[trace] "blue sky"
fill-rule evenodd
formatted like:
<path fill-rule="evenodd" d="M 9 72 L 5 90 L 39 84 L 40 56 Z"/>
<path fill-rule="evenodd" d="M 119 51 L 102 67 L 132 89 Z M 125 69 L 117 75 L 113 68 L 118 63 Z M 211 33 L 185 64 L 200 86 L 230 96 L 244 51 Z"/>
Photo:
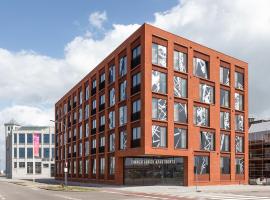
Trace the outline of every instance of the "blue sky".
<path fill-rule="evenodd" d="M 57 0 L 35 1 L 37 0 L 4 0 L 0 2 L 0 26 L 2 30 L 0 36 L 0 47 L 13 51 L 19 51 L 23 49 L 32 50 L 41 54 L 45 54 L 49 56 L 63 58 L 63 49 L 66 43 L 72 40 L 75 36 L 83 34 L 87 30 L 91 30 L 93 27 L 89 27 L 88 18 L 89 14 L 95 11 L 106 11 L 108 19 L 104 25 L 105 28 L 111 28 L 111 24 L 125 24 L 136 23 L 141 24 L 147 21 L 153 20 L 154 16 L 153 13 L 167 10 L 168 9 L 177 4 L 178 0 L 137 0 L 135 1 L 121 0 Z M 102 37 L 102 32 L 98 32 L 95 37 Z"/>

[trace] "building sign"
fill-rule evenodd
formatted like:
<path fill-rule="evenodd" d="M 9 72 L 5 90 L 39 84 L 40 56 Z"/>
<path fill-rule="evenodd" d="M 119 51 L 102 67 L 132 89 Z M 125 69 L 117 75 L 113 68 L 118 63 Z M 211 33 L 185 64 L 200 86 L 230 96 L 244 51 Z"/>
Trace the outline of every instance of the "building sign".
<path fill-rule="evenodd" d="M 136 158 L 132 160 L 132 164 L 135 165 L 150 165 L 148 164 L 157 165 L 161 165 L 172 164 L 176 164 L 176 161 L 173 159 L 154 159 L 148 158 L 150 159 L 146 158 Z"/>

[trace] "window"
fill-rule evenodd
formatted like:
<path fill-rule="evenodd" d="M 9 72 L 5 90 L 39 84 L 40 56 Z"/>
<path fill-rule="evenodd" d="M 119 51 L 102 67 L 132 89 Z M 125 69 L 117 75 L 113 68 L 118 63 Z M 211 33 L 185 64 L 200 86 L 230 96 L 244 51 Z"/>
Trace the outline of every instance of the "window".
<path fill-rule="evenodd" d="M 96 80 L 93 80 L 92 83 L 92 89 L 95 89 L 96 87 Z"/>
<path fill-rule="evenodd" d="M 208 79 L 209 77 L 208 73 L 209 71 L 208 66 L 208 62 L 199 58 L 193 58 L 193 71 L 194 75 L 202 78 Z"/>
<path fill-rule="evenodd" d="M 17 148 L 14 148 L 13 154 L 14 152 L 13 156 L 14 154 L 14 158 L 17 158 Z"/>
<path fill-rule="evenodd" d="M 114 175 L 115 173 L 115 157 L 109 157 L 109 173 L 110 175 Z"/>
<path fill-rule="evenodd" d="M 242 90 L 244 89 L 244 75 L 243 74 L 239 72 L 235 72 L 235 88 Z"/>
<path fill-rule="evenodd" d="M 52 159 L 54 159 L 55 155 L 55 148 L 51 148 L 52 156 L 51 155 Z"/>
<path fill-rule="evenodd" d="M 235 162 L 236 170 L 235 168 L 236 174 L 244 174 L 244 158 L 237 158 L 236 157 Z"/>
<path fill-rule="evenodd" d="M 220 157 L 220 170 L 221 174 L 230 174 L 230 157 Z"/>
<path fill-rule="evenodd" d="M 73 174 L 76 175 L 77 174 L 76 165 L 76 160 L 74 160 L 73 163 Z"/>
<path fill-rule="evenodd" d="M 16 144 L 17 144 L 17 134 L 14 134 L 13 137 L 13 143 Z"/>
<path fill-rule="evenodd" d="M 187 96 L 187 80 L 183 78 L 176 76 L 174 76 L 174 95 L 175 97 L 186 98 Z"/>
<path fill-rule="evenodd" d="M 83 134 L 82 129 L 82 125 L 80 125 L 79 128 L 79 139 L 82 139 Z"/>
<path fill-rule="evenodd" d="M 111 83 L 115 81 L 115 66 L 113 65 L 109 67 L 109 83 Z"/>
<path fill-rule="evenodd" d="M 187 148 L 187 131 L 186 129 L 178 128 L 174 128 L 174 148 L 176 149 L 180 149 Z"/>
<path fill-rule="evenodd" d="M 220 112 L 220 128 L 222 129 L 229 130 L 230 128 L 230 113 L 228 112 Z"/>
<path fill-rule="evenodd" d="M 92 129 L 95 129 L 96 127 L 96 119 L 92 120 Z"/>
<path fill-rule="evenodd" d="M 235 130 L 238 131 L 244 131 L 244 119 L 243 115 L 241 115 L 237 114 L 236 116 L 235 114 Z"/>
<path fill-rule="evenodd" d="M 25 162 L 19 162 L 19 168 L 25 168 Z"/>
<path fill-rule="evenodd" d="M 167 118 L 167 101 L 163 99 L 160 99 L 152 98 L 152 118 L 158 120 L 166 120 Z"/>
<path fill-rule="evenodd" d="M 25 134 L 19 134 L 19 144 L 25 144 Z"/>
<path fill-rule="evenodd" d="M 80 175 L 82 175 L 82 160 L 79 160 L 78 170 Z"/>
<path fill-rule="evenodd" d="M 33 174 L 33 162 L 27 162 L 27 174 Z"/>
<path fill-rule="evenodd" d="M 92 149 L 96 148 L 96 139 L 93 139 L 92 142 Z"/>
<path fill-rule="evenodd" d="M 101 136 L 103 137 L 100 137 L 99 143 L 99 147 L 104 147 L 105 145 L 105 136 Z"/>
<path fill-rule="evenodd" d="M 206 84 L 200 84 L 200 101 L 204 103 L 213 104 L 214 102 L 214 91 L 213 87 Z"/>
<path fill-rule="evenodd" d="M 104 175 L 105 169 L 105 159 L 103 156 L 101 159 L 100 157 L 100 161 L 99 165 L 100 163 L 99 167 L 100 171 L 99 169 L 100 175 Z"/>
<path fill-rule="evenodd" d="M 85 119 L 88 119 L 89 117 L 89 105 L 87 105 L 89 104 L 85 105 Z"/>
<path fill-rule="evenodd" d="M 89 86 L 88 84 L 85 88 L 85 100 L 87 101 L 89 98 Z"/>
<path fill-rule="evenodd" d="M 174 121 L 177 122 L 186 123 L 187 121 L 187 105 L 184 103 L 174 103 Z"/>
<path fill-rule="evenodd" d="M 111 111 L 110 113 L 109 111 L 109 129 L 111 129 L 115 128 L 115 111 Z"/>
<path fill-rule="evenodd" d="M 92 174 L 95 175 L 96 173 L 96 159 L 93 159 L 92 162 Z"/>
<path fill-rule="evenodd" d="M 127 106 L 123 106 L 119 108 L 119 125 L 121 126 L 127 123 Z"/>
<path fill-rule="evenodd" d="M 156 71 L 153 70 L 152 73 L 152 92 L 154 92 L 166 94 L 167 92 L 167 87 L 166 82 L 167 84 L 167 78 L 165 73 L 163 73 Z"/>
<path fill-rule="evenodd" d="M 201 140 L 200 138 L 201 144 L 201 150 L 209 151 L 213 151 L 214 150 L 215 142 L 214 133 L 203 131 L 201 131 Z"/>
<path fill-rule="evenodd" d="M 194 117 L 193 115 L 194 120 L 194 124 L 200 126 L 209 126 L 209 109 L 204 107 L 202 107 L 194 106 Z"/>
<path fill-rule="evenodd" d="M 81 90 L 79 93 L 79 103 L 81 106 L 82 103 L 83 95 Z"/>
<path fill-rule="evenodd" d="M 79 122 L 83 121 L 82 120 L 82 109 L 80 107 L 79 112 Z"/>
<path fill-rule="evenodd" d="M 184 53 L 174 50 L 174 70 L 182 72 L 187 72 L 187 55 Z"/>
<path fill-rule="evenodd" d="M 220 151 L 229 152 L 230 150 L 230 136 L 226 134 L 221 134 L 220 137 Z"/>
<path fill-rule="evenodd" d="M 85 156 L 88 156 L 89 154 L 89 141 L 86 141 L 84 145 L 84 148 Z"/>
<path fill-rule="evenodd" d="M 85 137 L 88 137 L 89 135 L 89 128 L 88 123 L 89 122 L 85 123 Z"/>
<path fill-rule="evenodd" d="M 100 105 L 105 104 L 105 94 L 104 94 L 100 96 L 100 102 L 99 103 Z"/>
<path fill-rule="evenodd" d="M 78 150 L 80 151 L 78 152 L 80 157 L 82 156 L 82 143 L 80 141 L 79 145 L 79 149 Z"/>
<path fill-rule="evenodd" d="M 33 158 L 33 148 L 27 148 L 27 158 Z"/>
<path fill-rule="evenodd" d="M 222 107 L 226 107 L 228 108 L 230 104 L 230 95 L 228 90 L 221 89 L 220 92 L 220 104 Z"/>
<path fill-rule="evenodd" d="M 85 168 L 84 169 L 85 175 L 88 175 L 89 171 L 89 160 L 87 159 L 83 162 L 85 162 Z"/>
<path fill-rule="evenodd" d="M 139 100 L 137 100 L 133 102 L 132 105 L 132 113 L 135 113 L 140 112 L 141 108 L 141 101 Z"/>
<path fill-rule="evenodd" d="M 127 147 L 127 135 L 126 131 L 121 131 L 120 134 L 120 150 L 125 150 Z"/>
<path fill-rule="evenodd" d="M 19 158 L 25 158 L 25 148 L 19 148 Z"/>
<path fill-rule="evenodd" d="M 159 65 L 159 66 L 166 67 L 167 57 L 167 48 L 164 46 L 156 44 L 153 43 L 152 46 L 152 64 Z"/>
<path fill-rule="evenodd" d="M 141 81 L 141 78 L 140 73 L 138 73 L 132 76 L 132 86 L 135 87 L 138 85 L 140 85 Z"/>
<path fill-rule="evenodd" d="M 115 134 L 113 133 L 111 133 L 109 137 L 109 150 L 110 152 L 114 152 L 115 150 Z"/>
<path fill-rule="evenodd" d="M 100 76 L 100 83 L 103 83 L 105 80 L 105 73 L 102 73 Z"/>
<path fill-rule="evenodd" d="M 154 125 L 152 125 L 152 147 L 167 147 L 167 128 L 165 127 Z"/>
<path fill-rule="evenodd" d="M 220 83 L 228 86 L 230 85 L 230 70 L 228 68 L 220 67 Z"/>
<path fill-rule="evenodd" d="M 55 142 L 55 134 L 51 134 L 51 139 L 53 145 Z"/>
<path fill-rule="evenodd" d="M 132 140 L 136 140 L 141 138 L 141 127 L 136 127 L 132 128 Z"/>
<path fill-rule="evenodd" d="M 235 139 L 235 149 L 236 153 L 243 153 L 244 151 L 244 137 L 240 136 L 236 136 Z"/>
<path fill-rule="evenodd" d="M 44 148 L 43 151 L 43 157 L 46 158 L 50 158 L 50 149 L 48 148 Z"/>
<path fill-rule="evenodd" d="M 126 80 L 121 83 L 120 84 L 119 90 L 121 91 L 119 91 L 120 95 L 119 97 L 120 99 L 119 100 L 121 101 L 126 99 L 126 88 L 127 84 L 126 86 Z"/>
<path fill-rule="evenodd" d="M 33 135 L 31 134 L 27 134 L 27 144 L 32 144 L 33 142 Z"/>
<path fill-rule="evenodd" d="M 105 124 L 105 115 L 101 115 L 103 116 L 100 116 L 100 126 L 104 126 Z"/>
<path fill-rule="evenodd" d="M 50 142 L 50 135 L 48 134 L 44 134 L 43 137 L 43 143 L 45 144 L 49 144 Z"/>
<path fill-rule="evenodd" d="M 120 77 L 124 76 L 127 72 L 127 57 L 125 56 L 123 57 L 121 57 L 119 63 L 119 73 Z"/>
<path fill-rule="evenodd" d="M 92 103 L 92 110 L 96 109 L 96 100 L 93 100 Z"/>
<path fill-rule="evenodd" d="M 210 169 L 209 162 L 209 156 L 195 156 L 194 162 L 195 162 L 194 164 L 195 168 L 195 172 L 193 173 L 201 175 L 205 174 L 209 174 L 209 170 L 210 172 L 209 167 Z"/>
<path fill-rule="evenodd" d="M 241 111 L 243 111 L 243 95 L 238 93 L 235 93 L 235 109 Z"/>
<path fill-rule="evenodd" d="M 109 95 L 109 106 L 111 106 L 115 105 L 115 90 L 113 87 L 111 90 L 110 88 Z"/>
<path fill-rule="evenodd" d="M 134 67 L 140 64 L 141 47 L 140 45 L 132 49 L 132 57 L 131 66 Z"/>

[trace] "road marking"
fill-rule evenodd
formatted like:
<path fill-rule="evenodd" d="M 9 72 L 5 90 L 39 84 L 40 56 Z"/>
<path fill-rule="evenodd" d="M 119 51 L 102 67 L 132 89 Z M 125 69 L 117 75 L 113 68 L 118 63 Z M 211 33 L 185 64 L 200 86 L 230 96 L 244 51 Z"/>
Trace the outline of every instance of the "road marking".
<path fill-rule="evenodd" d="M 63 195 L 59 195 L 55 194 L 54 196 L 66 199 L 71 200 L 83 200 L 81 199 L 75 198 Z"/>

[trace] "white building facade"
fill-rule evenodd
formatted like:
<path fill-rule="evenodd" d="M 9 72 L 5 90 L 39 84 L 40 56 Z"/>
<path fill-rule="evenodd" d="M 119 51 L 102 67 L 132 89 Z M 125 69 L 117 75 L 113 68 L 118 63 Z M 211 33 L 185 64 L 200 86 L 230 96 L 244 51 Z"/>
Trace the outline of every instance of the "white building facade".
<path fill-rule="evenodd" d="M 7 178 L 20 179 L 36 179 L 49 178 L 54 176 L 55 163 L 54 156 L 55 152 L 54 131 L 54 127 L 42 126 L 21 126 L 11 121 L 10 123 L 5 123 L 6 141 L 6 174 Z M 39 156 L 34 156 L 34 141 L 33 143 L 34 134 L 39 134 Z"/>

